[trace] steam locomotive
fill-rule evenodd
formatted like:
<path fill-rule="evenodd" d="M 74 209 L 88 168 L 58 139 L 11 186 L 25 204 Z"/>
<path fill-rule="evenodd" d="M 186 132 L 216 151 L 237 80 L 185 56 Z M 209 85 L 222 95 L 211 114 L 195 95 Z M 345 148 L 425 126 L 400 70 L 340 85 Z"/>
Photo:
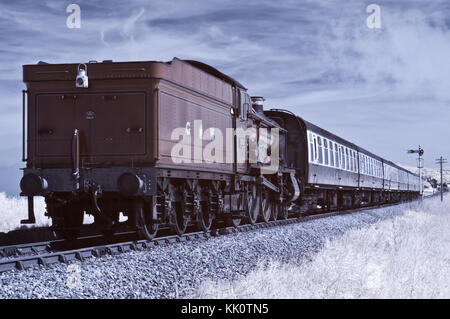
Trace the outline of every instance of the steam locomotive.
<path fill-rule="evenodd" d="M 142 238 L 152 239 L 160 229 L 169 229 L 180 236 L 191 226 L 203 231 L 226 224 L 235 225 L 288 218 L 289 215 L 410 200 L 419 196 L 419 180 L 418 176 L 285 110 L 279 109 L 263 110 L 263 97 L 250 97 L 244 85 L 214 68 L 201 62 L 175 58 L 169 62 L 133 62 L 91 61 L 85 64 L 49 64 L 23 65 L 23 78 L 27 88 L 23 93 L 23 161 L 27 163 L 20 184 L 22 196 L 28 196 L 28 218 L 21 223 L 35 223 L 33 197 L 44 196 L 47 209 L 45 214 L 52 220 L 52 227 L 62 238 L 73 239 L 78 236 L 86 214 L 94 215 L 94 227 L 108 236 L 123 226 L 135 230 Z M 120 214 L 128 218 L 121 222 Z"/>

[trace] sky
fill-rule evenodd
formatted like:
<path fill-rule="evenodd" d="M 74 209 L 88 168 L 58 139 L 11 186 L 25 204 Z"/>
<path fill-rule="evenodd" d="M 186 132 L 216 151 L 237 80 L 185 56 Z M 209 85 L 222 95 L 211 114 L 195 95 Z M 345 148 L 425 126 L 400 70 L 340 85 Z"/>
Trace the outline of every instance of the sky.
<path fill-rule="evenodd" d="M 170 61 L 173 57 L 198 60 L 211 65 L 236 79 L 247 87 L 251 95 L 265 96 L 265 108 L 284 108 L 382 157 L 404 165 L 416 166 L 416 156 L 406 154 L 406 149 L 424 147 L 425 167 L 435 167 L 435 159 L 442 155 L 450 159 L 450 12 L 450 0 L 345 1 L 329 0 L 250 0 L 244 1 L 218 0 L 196 1 L 189 0 L 71 1 L 0 1 L 0 190 L 12 195 L 18 194 L 21 174 L 21 113 L 22 65 L 45 61 L 51 63 L 76 63 L 111 59 L 115 61 L 150 60 Z M 81 9 L 81 28 L 67 28 L 67 5 L 77 3 Z M 366 10 L 371 3 L 380 6 L 381 28 L 368 28 L 367 19 L 372 13 Z"/>

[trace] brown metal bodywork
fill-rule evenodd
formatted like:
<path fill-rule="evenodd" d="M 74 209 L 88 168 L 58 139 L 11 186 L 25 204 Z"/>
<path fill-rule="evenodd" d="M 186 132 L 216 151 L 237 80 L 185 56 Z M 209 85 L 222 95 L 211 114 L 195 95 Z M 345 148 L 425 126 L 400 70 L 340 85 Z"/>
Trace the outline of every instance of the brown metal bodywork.
<path fill-rule="evenodd" d="M 193 65 L 175 58 L 171 63 L 153 62 L 87 63 L 89 82 L 89 88 L 75 88 L 77 64 L 24 65 L 24 81 L 27 85 L 28 97 L 27 144 L 27 167 L 47 168 L 71 166 L 71 140 L 74 129 L 80 130 L 80 151 L 82 167 L 139 166 L 151 165 L 168 168 L 187 169 L 232 173 L 234 165 L 225 163 L 190 163 L 174 164 L 170 156 L 172 147 L 178 141 L 170 139 L 174 128 L 186 128 L 186 122 L 190 122 L 193 134 L 195 120 L 202 120 L 203 133 L 211 127 L 223 131 L 223 157 L 227 156 L 225 137 L 226 128 L 233 128 L 233 117 L 230 112 L 236 102 L 236 83 L 225 75 L 221 79 L 218 71 L 213 75 L 210 70 L 204 71 Z M 202 141 L 202 149 L 209 142 Z M 246 170 L 241 164 L 240 171 Z M 192 147 L 192 160 L 195 153 Z"/>

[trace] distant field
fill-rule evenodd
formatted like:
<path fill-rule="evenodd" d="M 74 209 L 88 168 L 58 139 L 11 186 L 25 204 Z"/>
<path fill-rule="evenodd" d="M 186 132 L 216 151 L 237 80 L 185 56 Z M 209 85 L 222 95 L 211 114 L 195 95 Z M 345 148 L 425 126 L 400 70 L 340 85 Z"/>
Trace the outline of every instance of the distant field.
<path fill-rule="evenodd" d="M 417 298 L 450 298 L 450 251 L 449 247 L 450 237 L 450 195 L 442 203 L 437 199 L 427 200 L 402 212 L 400 216 L 373 224 L 365 228 L 346 231 L 341 237 L 327 241 L 322 249 L 310 260 L 300 260 L 286 264 L 279 263 L 276 258 L 264 261 L 257 269 L 234 281 L 208 281 L 203 283 L 198 292 L 197 297 L 208 298 Z"/>
<path fill-rule="evenodd" d="M 439 183 L 440 181 L 440 169 L 438 168 L 429 168 L 425 167 L 420 171 L 422 171 L 421 173 L 424 178 L 430 177 L 436 179 Z M 448 183 L 450 183 L 450 169 L 444 167 L 443 170 L 443 182 Z M 408 170 L 416 174 L 420 173 L 417 167 L 406 166 L 404 165 L 399 165 Z"/>
<path fill-rule="evenodd" d="M 20 220 L 27 218 L 27 201 L 25 197 L 12 197 L 6 196 L 6 194 L 0 191 L 0 232 L 7 232 L 21 227 Z M 43 197 L 35 197 L 34 205 L 35 209 L 37 222 L 34 226 L 48 226 L 50 221 L 47 217 L 44 216 L 45 208 L 45 203 Z"/>

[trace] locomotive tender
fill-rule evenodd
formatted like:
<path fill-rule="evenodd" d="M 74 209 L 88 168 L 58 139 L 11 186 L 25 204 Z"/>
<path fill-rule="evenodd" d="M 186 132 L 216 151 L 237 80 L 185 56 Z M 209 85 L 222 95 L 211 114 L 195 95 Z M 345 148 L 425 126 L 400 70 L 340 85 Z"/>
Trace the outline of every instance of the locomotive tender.
<path fill-rule="evenodd" d="M 82 226 L 84 214 L 92 214 L 95 220 L 94 225 L 105 234 L 113 234 L 121 224 L 136 231 L 143 238 L 152 239 L 160 228 L 169 228 L 180 235 L 191 225 L 205 232 L 214 226 L 287 218 L 289 214 L 364 206 L 412 199 L 419 196 L 419 181 L 418 176 L 284 110 L 274 109 L 264 112 L 261 97 L 250 97 L 242 84 L 212 67 L 200 62 L 175 58 L 169 62 L 90 62 L 86 64 L 40 64 L 23 66 L 23 75 L 27 88 L 23 93 L 23 160 L 27 162 L 20 185 L 22 196 L 28 196 L 28 218 L 21 223 L 34 223 L 33 196 L 44 196 L 47 208 L 46 215 L 52 219 L 52 228 L 61 236 L 71 240 L 77 236 Z M 269 165 L 250 147 L 251 143 L 262 144 L 264 137 L 271 140 L 266 152 L 273 157 L 280 151 L 276 171 L 264 175 L 262 169 Z M 212 153 L 230 160 L 212 161 L 194 155 L 203 153 L 210 142 L 223 138 L 228 129 L 250 132 L 246 135 L 226 134 L 227 142 L 218 144 Z M 194 145 L 183 142 L 175 132 L 180 129 L 195 140 Z M 173 152 L 180 144 L 186 152 Z M 120 213 L 128 217 L 124 223 L 119 220 Z M 277 130 L 278 138 L 270 134 L 268 130 Z M 244 154 L 244 160 L 238 160 L 238 154 Z"/>

